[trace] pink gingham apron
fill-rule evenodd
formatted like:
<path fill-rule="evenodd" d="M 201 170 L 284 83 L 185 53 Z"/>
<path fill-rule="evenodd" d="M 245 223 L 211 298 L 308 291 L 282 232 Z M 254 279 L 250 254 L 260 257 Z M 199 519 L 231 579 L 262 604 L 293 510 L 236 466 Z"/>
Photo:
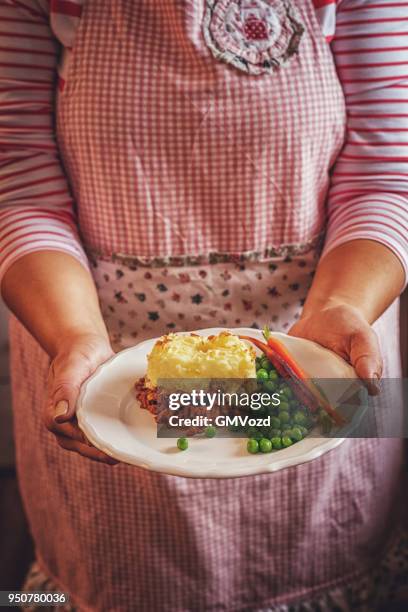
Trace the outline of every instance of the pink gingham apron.
<path fill-rule="evenodd" d="M 276 329 L 286 329 L 298 318 L 317 262 L 319 237 L 325 225 L 324 203 L 329 179 L 328 172 L 342 145 L 345 119 L 343 98 L 328 45 L 320 31 L 311 0 L 264 2 L 251 2 L 213 1 L 90 0 L 84 7 L 64 90 L 58 99 L 57 130 L 62 157 L 77 201 L 80 230 L 89 255 L 105 318 L 115 349 L 173 330 L 201 328 L 214 325 L 241 326 L 270 324 Z M 41 567 L 81 610 L 148 611 L 255 611 L 310 597 L 361 577 L 381 555 L 393 527 L 402 462 L 402 444 L 393 440 L 351 440 L 315 461 L 273 474 L 218 481 L 186 479 L 153 473 L 124 465 L 110 468 L 62 451 L 40 422 L 40 406 L 44 399 L 48 358 L 20 324 L 12 320 L 12 349 L 17 457 L 21 487 Z M 378 321 L 388 372 L 399 373 L 397 304 Z M 242 56 L 236 51 L 243 36 L 260 44 Z M 276 35 L 276 44 L 269 56 L 263 54 L 262 39 Z M 232 36 L 222 37 L 218 26 L 227 19 Z"/>

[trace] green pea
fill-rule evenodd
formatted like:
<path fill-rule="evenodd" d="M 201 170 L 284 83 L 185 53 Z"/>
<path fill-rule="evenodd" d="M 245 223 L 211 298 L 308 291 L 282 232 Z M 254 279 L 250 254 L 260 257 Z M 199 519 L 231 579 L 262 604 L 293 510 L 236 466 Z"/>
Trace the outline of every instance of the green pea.
<path fill-rule="evenodd" d="M 280 413 L 279 411 L 279 416 L 280 424 L 286 424 L 290 421 L 290 417 L 289 412 L 285 411 L 281 411 Z"/>
<path fill-rule="evenodd" d="M 309 421 L 303 411 L 296 411 L 294 415 L 293 416 L 293 420 L 297 425 L 301 425 L 303 426 Z"/>
<path fill-rule="evenodd" d="M 281 437 L 291 437 L 292 430 L 289 427 L 283 430 L 282 429 Z"/>
<path fill-rule="evenodd" d="M 264 356 L 261 360 L 261 367 L 269 372 L 269 371 L 271 368 L 272 367 L 270 361 L 265 357 Z"/>
<path fill-rule="evenodd" d="M 291 433 L 290 438 L 291 436 L 292 440 L 299 441 L 303 439 L 303 435 L 301 431 L 298 427 L 295 427 L 291 429 Z"/>
<path fill-rule="evenodd" d="M 177 447 L 180 448 L 178 449 L 183 451 L 188 449 L 188 439 L 184 437 L 182 437 L 177 440 Z"/>
<path fill-rule="evenodd" d="M 281 401 L 279 405 L 279 410 L 284 411 L 288 411 L 289 409 L 289 403 L 285 401 Z"/>
<path fill-rule="evenodd" d="M 217 432 L 216 428 L 213 426 L 209 426 L 205 428 L 204 433 L 206 437 L 211 438 L 215 437 Z"/>
<path fill-rule="evenodd" d="M 256 374 L 258 380 L 260 381 L 264 381 L 268 380 L 269 376 L 268 372 L 264 369 L 262 368 L 258 370 Z"/>
<path fill-rule="evenodd" d="M 297 428 L 301 431 L 303 436 L 306 436 L 309 432 L 308 428 L 300 425 L 298 425 Z"/>
<path fill-rule="evenodd" d="M 271 380 L 267 380 L 263 382 L 263 386 L 265 389 L 266 390 L 270 392 L 274 392 L 276 389 L 276 384 Z"/>
<path fill-rule="evenodd" d="M 279 378 L 279 376 L 276 370 L 272 369 L 269 372 L 269 379 L 272 381 L 277 382 Z"/>
<path fill-rule="evenodd" d="M 264 409 L 265 411 L 265 416 L 272 418 L 273 417 L 275 413 L 272 407 L 270 406 L 269 406 Z"/>
<path fill-rule="evenodd" d="M 272 403 L 266 408 L 266 413 L 272 418 L 276 418 L 277 411 L 275 407 Z"/>
<path fill-rule="evenodd" d="M 259 407 L 258 404 L 252 406 L 252 403 L 249 408 L 251 411 L 252 412 L 256 414 L 254 415 L 262 415 L 264 412 L 264 407 L 262 406 Z"/>
<path fill-rule="evenodd" d="M 291 437 L 287 436 L 283 436 L 282 439 L 282 444 L 284 447 L 288 447 L 292 445 L 293 443 Z"/>
<path fill-rule="evenodd" d="M 263 361 L 263 356 L 257 356 L 255 359 L 255 363 L 256 367 L 261 367 L 262 359 Z"/>
<path fill-rule="evenodd" d="M 259 447 L 262 453 L 268 453 L 272 451 L 272 443 L 270 439 L 266 438 L 262 438 L 259 443 Z"/>
<path fill-rule="evenodd" d="M 257 428 L 253 427 L 249 427 L 247 430 L 247 435 L 251 438 L 258 440 L 260 440 L 263 436 L 263 435 Z"/>
<path fill-rule="evenodd" d="M 252 438 L 248 440 L 247 445 L 247 449 L 249 453 L 254 454 L 258 453 L 259 451 L 259 444 L 257 440 Z"/>
<path fill-rule="evenodd" d="M 292 389 L 288 386 L 284 389 L 283 393 L 288 400 L 292 399 L 293 397 L 293 393 Z"/>
<path fill-rule="evenodd" d="M 282 449 L 282 439 L 280 436 L 276 436 L 271 439 L 271 441 L 273 449 L 279 450 Z"/>
<path fill-rule="evenodd" d="M 271 428 L 269 434 L 270 438 L 281 437 L 282 433 L 280 429 L 276 428 Z"/>
<path fill-rule="evenodd" d="M 270 422 L 272 428 L 280 429 L 281 425 L 281 422 L 279 418 L 275 416 L 271 416 Z"/>

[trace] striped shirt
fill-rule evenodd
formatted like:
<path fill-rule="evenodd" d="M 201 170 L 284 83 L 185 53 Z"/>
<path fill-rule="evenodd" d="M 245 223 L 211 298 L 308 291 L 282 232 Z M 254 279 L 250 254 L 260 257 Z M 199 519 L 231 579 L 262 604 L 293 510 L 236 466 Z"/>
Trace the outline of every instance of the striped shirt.
<path fill-rule="evenodd" d="M 324 35 L 330 43 L 345 96 L 347 111 L 347 128 L 344 146 L 333 168 L 327 203 L 328 221 L 325 253 L 343 243 L 359 238 L 375 240 L 389 247 L 400 260 L 408 274 L 408 2 L 384 0 L 314 0 L 317 17 Z M 74 205 L 59 157 L 54 128 L 55 71 L 59 72 L 59 87 L 64 88 L 64 80 L 84 0 L 0 0 L 0 250 L 0 276 L 23 254 L 41 250 L 59 250 L 71 254 L 87 266 L 87 260 L 78 235 Z"/>

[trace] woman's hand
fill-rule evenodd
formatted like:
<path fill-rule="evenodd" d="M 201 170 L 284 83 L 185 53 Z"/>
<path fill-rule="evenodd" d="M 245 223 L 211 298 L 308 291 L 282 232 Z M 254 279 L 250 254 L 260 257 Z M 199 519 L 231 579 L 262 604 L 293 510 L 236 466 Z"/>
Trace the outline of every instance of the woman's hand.
<path fill-rule="evenodd" d="M 361 312 L 356 307 L 340 303 L 333 303 L 303 314 L 299 320 L 289 331 L 289 335 L 300 337 L 314 341 L 335 352 L 352 365 L 360 378 L 364 380 L 371 395 L 375 395 L 380 391 L 378 382 L 382 373 L 382 359 L 377 336 Z"/>
<path fill-rule="evenodd" d="M 52 360 L 48 381 L 48 400 L 43 409 L 43 420 L 47 428 L 54 433 L 59 445 L 66 450 L 72 450 L 92 459 L 111 464 L 118 463 L 91 445 L 78 427 L 75 416 L 77 398 L 82 384 L 95 370 L 98 366 L 113 355 L 108 334 L 100 309 L 99 300 L 92 275 L 83 265 L 69 254 L 52 250 L 27 253 L 12 264 L 4 276 L 1 286 L 2 294 L 7 305 L 33 336 Z"/>
<path fill-rule="evenodd" d="M 76 452 L 91 459 L 112 465 L 119 463 L 101 451 L 92 446 L 78 426 L 75 415 L 76 409 L 76 403 L 82 383 L 94 372 L 97 367 L 111 357 L 113 353 L 108 340 L 102 335 L 89 333 L 61 339 L 58 346 L 62 347 L 57 353 L 51 364 L 48 380 L 48 400 L 43 412 L 43 420 L 45 425 L 56 437 L 58 443 L 63 449 Z"/>

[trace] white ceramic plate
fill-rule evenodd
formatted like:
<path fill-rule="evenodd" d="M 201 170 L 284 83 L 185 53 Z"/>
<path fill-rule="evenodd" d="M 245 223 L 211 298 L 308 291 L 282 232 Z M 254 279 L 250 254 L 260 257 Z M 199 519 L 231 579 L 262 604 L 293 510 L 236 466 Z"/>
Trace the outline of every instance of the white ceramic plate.
<path fill-rule="evenodd" d="M 109 455 L 123 462 L 158 472 L 187 477 L 235 477 L 270 472 L 312 460 L 342 444 L 344 438 L 308 437 L 288 448 L 267 454 L 249 455 L 246 449 L 246 440 L 242 438 L 190 438 L 188 451 L 179 451 L 176 446 L 176 439 L 157 438 L 156 424 L 152 415 L 140 407 L 134 396 L 134 383 L 145 374 L 147 366 L 147 356 L 157 339 L 151 339 L 117 354 L 101 366 L 96 371 L 83 385 L 78 402 L 77 416 L 79 425 L 91 442 Z M 312 342 L 278 333 L 275 334 L 285 345 L 310 377 L 333 379 L 355 379 L 354 370 L 334 353 Z M 261 339 L 263 334 L 256 329 L 243 328 L 229 330 L 235 333 L 243 333 Z M 218 334 L 223 328 L 212 328 L 197 331 L 202 335 Z M 324 389 L 331 401 L 336 401 L 332 389 Z"/>

